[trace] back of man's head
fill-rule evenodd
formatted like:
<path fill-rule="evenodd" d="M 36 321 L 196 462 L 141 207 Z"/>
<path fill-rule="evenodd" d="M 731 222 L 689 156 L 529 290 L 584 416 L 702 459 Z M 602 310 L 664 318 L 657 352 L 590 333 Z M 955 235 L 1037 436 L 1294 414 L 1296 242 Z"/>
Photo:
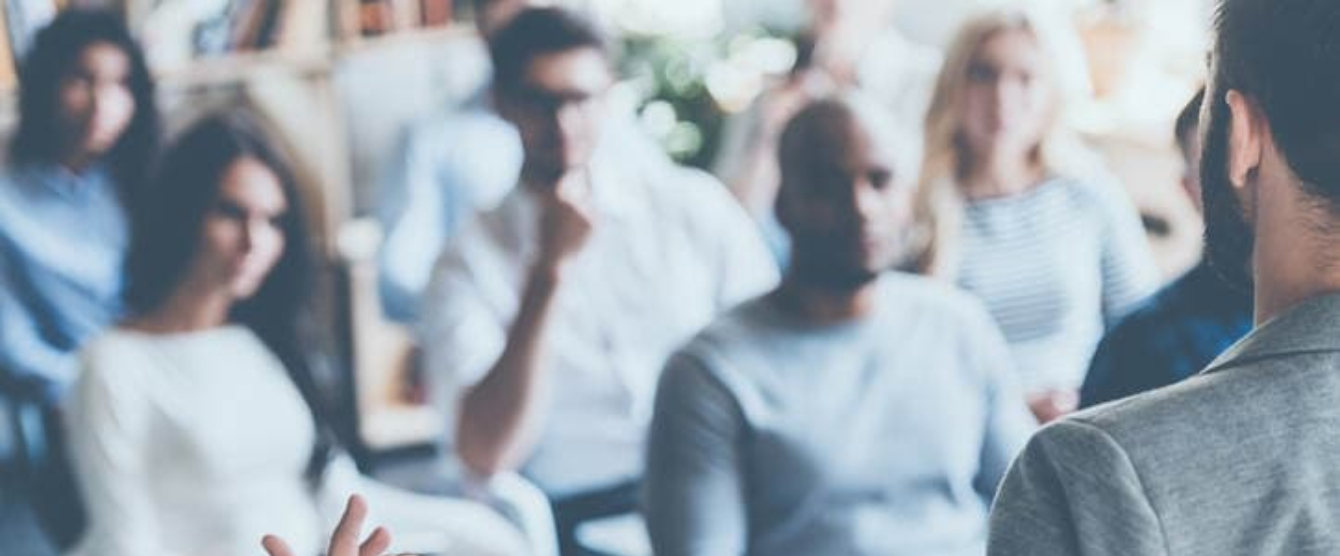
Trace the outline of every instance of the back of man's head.
<path fill-rule="evenodd" d="M 565 9 L 549 7 L 525 8 L 489 38 L 489 50 L 493 65 L 495 90 L 504 94 L 518 91 L 525 81 L 531 62 L 539 57 L 584 48 L 590 48 L 608 54 L 607 45 L 601 33 L 587 20 Z"/>
<path fill-rule="evenodd" d="M 1340 209 L 1340 2 L 1333 0 L 1221 0 L 1216 20 L 1216 74 L 1218 98 L 1211 99 L 1213 110 L 1227 111 L 1223 94 L 1230 90 L 1237 90 L 1253 100 L 1265 114 L 1274 141 L 1307 191 Z"/>

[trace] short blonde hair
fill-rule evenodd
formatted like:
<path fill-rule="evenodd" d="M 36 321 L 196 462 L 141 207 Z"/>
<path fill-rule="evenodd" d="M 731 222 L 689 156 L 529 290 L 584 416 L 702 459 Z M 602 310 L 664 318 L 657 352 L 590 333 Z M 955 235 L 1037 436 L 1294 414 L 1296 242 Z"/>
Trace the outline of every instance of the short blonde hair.
<path fill-rule="evenodd" d="M 926 117 L 922 171 L 916 196 L 916 211 L 918 246 L 921 253 L 915 266 L 922 273 L 952 278 L 957 260 L 964 199 L 959 182 L 966 170 L 967 159 L 964 155 L 962 109 L 970 68 L 984 43 L 1003 33 L 1022 32 L 1032 36 L 1039 48 L 1044 68 L 1040 76 L 1045 82 L 1049 101 L 1041 136 L 1031 155 L 1049 174 L 1081 177 L 1101 172 L 1097 159 L 1081 142 L 1065 122 L 1069 93 L 1063 81 L 1052 30 L 1028 9 L 1008 8 L 984 12 L 974 17 L 958 32 L 947 53 Z"/>

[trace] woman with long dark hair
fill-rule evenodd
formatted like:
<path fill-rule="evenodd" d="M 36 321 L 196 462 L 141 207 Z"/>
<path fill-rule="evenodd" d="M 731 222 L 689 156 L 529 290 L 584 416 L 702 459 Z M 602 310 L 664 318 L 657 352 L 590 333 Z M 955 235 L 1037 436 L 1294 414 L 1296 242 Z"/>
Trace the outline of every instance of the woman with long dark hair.
<path fill-rule="evenodd" d="M 140 49 L 120 18 L 111 12 L 71 10 L 62 14 L 39 33 L 22 65 L 18 128 L 8 148 L 8 160 L 0 174 L 0 378 L 8 377 L 49 402 L 59 397 L 74 377 L 77 365 L 73 355 L 81 343 L 117 318 L 122 285 L 122 265 L 128 237 L 125 208 L 142 184 L 156 151 L 159 125 L 154 100 L 154 86 Z"/>
<path fill-rule="evenodd" d="M 403 532 L 431 534 L 408 542 L 411 548 L 438 550 L 450 545 L 453 554 L 517 554 L 525 551 L 516 529 L 480 505 L 403 493 L 364 479 L 336 449 L 318 382 L 313 375 L 306 312 L 311 290 L 313 259 L 296 179 L 285 158 L 251 118 L 236 114 L 208 118 L 192 127 L 164 156 L 160 169 L 135 212 L 126 298 L 132 318 L 89 344 L 82 353 L 83 371 L 68 405 L 71 456 L 89 509 L 90 529 L 78 552 L 103 556 L 172 555 L 232 555 L 258 552 L 263 533 L 280 533 L 302 554 L 317 554 L 321 533 L 334 523 L 348 494 L 359 491 L 373 500 L 384 521 Z"/>

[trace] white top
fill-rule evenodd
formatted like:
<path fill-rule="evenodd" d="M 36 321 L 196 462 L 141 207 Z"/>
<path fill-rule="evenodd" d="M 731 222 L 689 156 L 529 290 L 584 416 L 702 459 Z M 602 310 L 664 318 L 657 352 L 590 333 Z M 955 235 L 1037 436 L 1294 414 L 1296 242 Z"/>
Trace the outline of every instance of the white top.
<path fill-rule="evenodd" d="M 346 498 L 354 492 L 366 495 L 375 514 L 369 523 L 391 526 L 399 549 L 446 551 L 452 554 L 527 554 L 526 546 L 515 529 L 491 511 L 470 502 L 434 498 L 402 492 L 361 477 L 347 457 L 335 458 L 315 493 L 303 476 L 315 439 L 310 411 L 279 361 L 248 328 L 230 326 L 203 332 L 178 335 L 152 335 L 116 329 L 93 341 L 81 353 L 84 370 L 68 402 L 67 413 L 71 455 L 90 518 L 90 527 L 74 554 L 104 556 L 225 556 L 258 554 L 261 536 L 271 533 L 283 536 L 300 555 L 318 554 L 340 515 Z"/>
<path fill-rule="evenodd" d="M 548 371 L 558 377 L 538 447 L 522 471 L 550 495 L 569 494 L 637 477 L 642 473 L 643 443 L 659 372 L 669 354 L 726 308 L 765 291 L 777 281 L 777 271 L 756 229 L 721 184 L 700 173 L 670 166 L 632 175 L 624 164 L 593 168 L 593 202 L 597 220 L 593 235 L 572 264 L 551 318 Z M 539 207 L 530 189 L 518 188 L 495 210 L 480 216 L 443 252 L 425 301 L 421 342 L 435 397 L 446 415 L 455 415 L 460 392 L 483 378 L 503 351 L 538 244 Z"/>

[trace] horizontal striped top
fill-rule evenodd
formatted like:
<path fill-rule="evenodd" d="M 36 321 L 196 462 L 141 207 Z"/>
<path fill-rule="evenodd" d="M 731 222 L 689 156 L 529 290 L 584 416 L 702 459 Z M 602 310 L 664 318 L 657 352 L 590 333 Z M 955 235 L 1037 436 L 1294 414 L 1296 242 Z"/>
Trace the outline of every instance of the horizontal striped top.
<path fill-rule="evenodd" d="M 1106 327 L 1156 290 L 1159 279 L 1138 215 L 1126 194 L 1114 182 L 1053 178 L 1023 193 L 1011 196 L 970 201 L 964 209 L 961 260 L 956 274 L 959 285 L 981 298 L 1007 338 L 1025 389 L 1034 391 L 1052 388 L 1075 389 L 1082 383 L 1089 361 Z"/>

